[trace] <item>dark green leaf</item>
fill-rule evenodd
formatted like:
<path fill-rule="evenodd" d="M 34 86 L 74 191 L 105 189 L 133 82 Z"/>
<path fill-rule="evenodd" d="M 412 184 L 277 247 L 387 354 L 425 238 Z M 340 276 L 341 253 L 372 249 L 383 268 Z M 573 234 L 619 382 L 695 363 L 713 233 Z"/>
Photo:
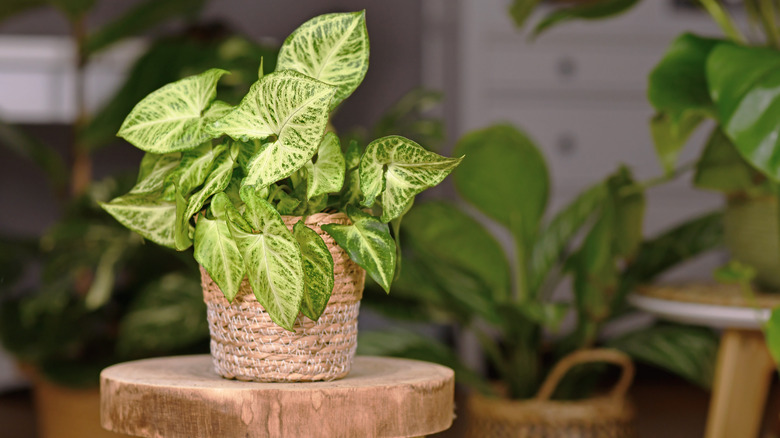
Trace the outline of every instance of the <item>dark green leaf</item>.
<path fill-rule="evenodd" d="M 712 384 L 719 340 L 718 334 L 708 328 L 666 324 L 654 326 L 624 335 L 608 342 L 609 346 L 623 351 L 638 361 L 662 368 L 704 388 L 709 389 Z"/>
<path fill-rule="evenodd" d="M 772 311 L 771 316 L 764 329 L 765 331 L 767 346 L 776 364 L 780 364 L 780 308 L 777 308 Z"/>
<path fill-rule="evenodd" d="M 696 171 L 694 177 L 694 184 L 700 188 L 714 190 L 728 194 L 748 193 L 753 194 L 770 194 L 766 178 L 744 160 L 732 143 L 719 127 L 716 127 L 710 136 L 703 152 L 696 166 Z"/>
<path fill-rule="evenodd" d="M 707 75 L 711 96 L 716 105 L 722 127 L 744 158 L 771 179 L 780 180 L 780 127 L 777 121 L 780 117 L 780 52 L 773 50 L 756 47 L 747 47 L 723 43 L 714 48 L 707 62 Z"/>
<path fill-rule="evenodd" d="M 578 3 L 573 6 L 556 9 L 541 20 L 536 26 L 533 33 L 536 37 L 552 27 L 568 21 L 577 20 L 595 20 L 615 16 L 627 12 L 638 3 L 638 0 L 595 0 L 587 2 Z"/>
<path fill-rule="evenodd" d="M 546 206 L 549 188 L 549 178 L 544 158 L 530 139 L 511 125 L 497 125 L 470 133 L 461 138 L 455 148 L 455 155 L 467 155 L 453 176 L 457 190 L 468 201 L 490 217 L 509 227 L 513 216 L 521 218 L 523 225 L 522 235 L 518 237 L 529 243 L 537 231 Z"/>

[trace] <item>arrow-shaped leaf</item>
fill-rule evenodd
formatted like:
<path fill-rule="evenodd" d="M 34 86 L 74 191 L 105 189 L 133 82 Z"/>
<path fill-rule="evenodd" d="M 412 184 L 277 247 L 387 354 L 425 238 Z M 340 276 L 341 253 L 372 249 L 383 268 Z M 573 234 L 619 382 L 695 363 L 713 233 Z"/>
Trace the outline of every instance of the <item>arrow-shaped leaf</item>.
<path fill-rule="evenodd" d="M 388 293 L 395 272 L 396 258 L 395 243 L 390 234 L 388 225 L 355 207 L 347 205 L 347 213 L 353 225 L 329 224 L 320 227 L 332 236 L 339 246 L 346 250 L 351 259 L 365 270 Z"/>
<path fill-rule="evenodd" d="M 330 104 L 330 109 L 334 108 L 353 92 L 362 81 L 368 68 L 369 50 L 369 43 L 364 11 L 350 13 L 338 13 L 321 15 L 306 22 L 293 32 L 285 41 L 278 56 L 277 71 L 293 70 L 339 88 Z"/>
<path fill-rule="evenodd" d="M 338 137 L 334 133 L 330 132 L 324 136 L 317 153 L 317 160 L 315 163 L 309 162 L 305 164 L 307 171 L 307 198 L 310 199 L 323 194 L 339 192 L 343 186 L 345 173 L 345 159 L 342 153 Z"/>
<path fill-rule="evenodd" d="M 298 243 L 287 228 L 278 212 L 264 199 L 254 196 L 242 196 L 246 206 L 245 219 L 253 232 L 248 232 L 235 223 L 228 207 L 228 224 L 230 231 L 243 258 L 249 282 L 258 301 L 266 310 L 273 321 L 280 326 L 291 331 L 300 308 L 304 293 L 304 283 L 302 258 Z"/>
<path fill-rule="evenodd" d="M 229 72 L 219 69 L 211 69 L 201 74 L 191 76 L 164 86 L 148 95 L 137 104 L 127 117 L 120 128 L 118 135 L 144 151 L 156 153 L 166 153 L 191 149 L 214 137 L 204 127 L 211 122 L 210 117 L 204 117 L 204 113 L 216 95 L 216 85 L 222 75 Z M 214 115 L 220 114 L 218 110 Z M 221 103 L 218 108 L 223 108 Z"/>
<path fill-rule="evenodd" d="M 108 203 L 100 203 L 101 207 L 105 210 L 124 226 L 146 238 L 158 244 L 175 249 L 174 236 L 176 213 L 176 203 L 163 200 L 161 192 L 140 194 L 130 193 L 114 199 Z"/>
<path fill-rule="evenodd" d="M 218 134 L 226 134 L 237 140 L 262 139 L 275 135 L 276 139 L 261 149 L 247 164 L 248 173 L 245 184 L 264 187 L 289 176 L 309 161 L 316 152 L 326 128 L 328 117 L 328 105 L 335 91 L 333 87 L 292 71 L 283 71 L 267 75 L 255 83 L 240 104 L 226 116 L 213 124 L 213 131 Z"/>
<path fill-rule="evenodd" d="M 389 136 L 375 140 L 368 145 L 361 161 L 359 170 L 360 180 L 360 187 L 364 195 L 364 206 L 372 206 L 375 199 L 381 192 L 383 212 L 381 219 L 385 223 L 399 216 L 414 196 L 426 189 L 440 183 L 460 162 L 462 158 L 447 158 L 426 150 L 412 140 L 398 136 Z"/>
<path fill-rule="evenodd" d="M 130 193 L 149 193 L 161 190 L 166 179 L 179 165 L 181 158 L 181 153 L 163 154 L 155 154 L 147 152 L 142 159 L 139 171 L 138 180 L 135 186 L 131 189 Z"/>
<path fill-rule="evenodd" d="M 334 286 L 334 264 L 331 253 L 320 235 L 305 225 L 302 220 L 293 227 L 293 234 L 300 247 L 303 258 L 303 269 L 305 285 L 304 295 L 301 307 L 301 312 L 314 321 L 318 320 L 327 305 Z"/>
<path fill-rule="evenodd" d="M 194 256 L 200 265 L 204 267 L 220 288 L 228 301 L 232 302 L 238 292 L 245 270 L 243 259 L 231 234 L 226 221 L 222 219 L 211 220 L 202 215 L 198 219 L 195 230 L 194 243 Z"/>

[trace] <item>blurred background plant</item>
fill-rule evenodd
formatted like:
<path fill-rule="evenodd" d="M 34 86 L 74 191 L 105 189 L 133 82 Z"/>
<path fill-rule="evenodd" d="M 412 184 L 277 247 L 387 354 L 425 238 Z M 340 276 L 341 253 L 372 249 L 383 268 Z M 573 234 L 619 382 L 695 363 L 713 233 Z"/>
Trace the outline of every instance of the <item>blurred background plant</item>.
<path fill-rule="evenodd" d="M 631 313 L 624 298 L 635 286 L 648 282 L 681 263 L 719 246 L 723 238 L 720 213 L 703 215 L 649 239 L 643 239 L 644 189 L 671 179 L 673 175 L 642 183 L 634 181 L 628 168 L 623 167 L 579 194 L 573 201 L 545 220 L 550 185 L 546 163 L 533 141 L 511 125 L 497 125 L 464 135 L 453 152 L 468 157 L 452 175 L 463 202 L 432 201 L 416 205 L 404 219 L 403 247 L 405 251 L 400 276 L 390 296 L 375 300 L 375 294 L 366 294 L 365 302 L 383 314 L 408 321 L 433 321 L 454 325 L 456 333 L 473 332 L 490 367 L 483 375 L 461 362 L 458 355 L 444 344 L 408 331 L 379 331 L 360 334 L 360 353 L 402 356 L 443 363 L 454 368 L 459 381 L 487 394 L 496 394 L 490 380 L 497 380 L 508 398 L 521 399 L 533 397 L 551 366 L 568 353 L 605 343 L 622 350 L 638 360 L 671 371 L 705 388 L 711 384 L 718 338 L 710 329 L 660 323 L 607 340 L 599 337 L 606 325 Z M 573 399 L 590 396 L 605 367 L 584 364 L 558 387 L 556 398 Z M 513 242 L 513 252 L 498 242 Z M 572 283 L 562 283 L 570 275 Z"/>
<path fill-rule="evenodd" d="M 38 239 L 0 236 L 4 261 L 0 267 L 0 338 L 4 347 L 38 376 L 68 386 L 96 387 L 101 368 L 123 360 L 159 355 L 208 351 L 208 332 L 196 267 L 191 257 L 147 243 L 124 229 L 98 207 L 97 201 L 106 201 L 132 187 L 132 176 L 123 175 L 93 183 L 93 154 L 104 149 L 126 147 L 114 137 L 124 117 L 141 97 L 169 82 L 219 64 L 235 72 L 219 90 L 221 99 L 235 103 L 257 76 L 259 66 L 271 72 L 275 64 L 276 50 L 250 41 L 218 23 L 202 23 L 198 17 L 204 1 L 158 0 L 139 2 L 106 26 L 87 32 L 86 21 L 97 2 L 77 0 L 49 1 L 24 0 L 5 2 L 0 7 L 0 20 L 34 7 L 57 7 L 69 20 L 76 54 L 75 91 L 77 112 L 67 157 L 18 127 L 5 123 L 0 124 L 0 142 L 23 158 L 34 162 L 60 202 L 61 219 Z M 169 29 L 150 42 L 131 69 L 123 86 L 92 116 L 85 107 L 85 73 L 92 60 L 108 48 L 160 26 Z M 185 23 L 170 31 L 172 21 Z"/>

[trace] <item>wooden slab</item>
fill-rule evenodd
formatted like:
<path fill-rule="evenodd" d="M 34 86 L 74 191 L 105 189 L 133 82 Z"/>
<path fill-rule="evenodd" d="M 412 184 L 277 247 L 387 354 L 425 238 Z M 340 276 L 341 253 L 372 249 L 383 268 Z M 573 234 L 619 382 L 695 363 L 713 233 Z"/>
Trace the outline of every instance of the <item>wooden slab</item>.
<path fill-rule="evenodd" d="M 344 379 L 331 382 L 293 383 L 256 383 L 227 380 L 220 377 L 213 371 L 210 355 L 199 355 L 142 360 L 112 366 L 101 372 L 101 423 L 107 430 L 145 437 L 308 437 L 403 437 L 420 436 L 446 430 L 453 421 L 454 372 L 449 368 L 424 362 L 404 359 L 371 357 L 356 357 L 350 374 Z"/>

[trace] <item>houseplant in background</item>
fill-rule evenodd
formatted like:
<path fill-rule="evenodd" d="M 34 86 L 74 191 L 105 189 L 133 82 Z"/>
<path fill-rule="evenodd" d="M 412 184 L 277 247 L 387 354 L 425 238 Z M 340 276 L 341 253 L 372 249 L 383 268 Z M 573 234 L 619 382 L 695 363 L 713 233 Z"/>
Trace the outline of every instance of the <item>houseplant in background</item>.
<path fill-rule="evenodd" d="M 39 239 L 2 236 L 3 254 L 14 261 L 0 266 L 0 340 L 33 377 L 40 436 L 113 436 L 99 427 L 98 374 L 103 367 L 120 361 L 165 354 L 205 352 L 208 346 L 208 331 L 200 287 L 194 277 L 198 266 L 187 257 L 176 257 L 176 252 L 144 243 L 138 236 L 120 226 L 98 206 L 133 185 L 125 176 L 92 183 L 93 154 L 115 143 L 115 133 L 127 113 L 139 99 L 159 86 L 216 62 L 237 72 L 220 90 L 225 99 L 244 94 L 257 73 L 260 56 L 264 56 L 266 68 L 273 69 L 276 52 L 232 34 L 223 26 L 189 23 L 185 28 L 152 41 L 133 67 L 123 87 L 91 118 L 84 106 L 84 81 L 90 61 L 109 47 L 169 19 L 196 18 L 202 3 L 169 0 L 140 2 L 108 25 L 87 33 L 84 24 L 93 2 L 53 2 L 71 19 L 78 56 L 76 71 L 78 112 L 69 153 L 70 162 L 66 164 L 53 145 L 43 144 L 16 126 L 0 123 L 0 143 L 37 164 L 56 198 L 61 202 L 62 218 Z M 44 6 L 46 2 L 7 2 L 0 6 L 0 19 L 30 7 Z"/>
<path fill-rule="evenodd" d="M 562 430 L 589 434 L 613 432 L 626 437 L 633 413 L 623 395 L 631 377 L 625 377 L 611 397 L 591 396 L 602 370 L 597 364 L 574 368 L 570 377 L 561 379 L 564 370 L 587 358 L 615 363 L 632 372 L 629 359 L 615 350 L 591 350 L 600 344 L 599 333 L 607 323 L 626 313 L 625 294 L 639 284 L 644 283 L 683 261 L 718 246 L 721 236 L 721 216 L 715 213 L 697 218 L 646 241 L 641 238 L 645 188 L 666 178 L 642 184 L 635 181 L 626 167 L 588 188 L 548 220 L 544 220 L 550 187 L 545 162 L 537 148 L 523 133 L 508 125 L 498 125 L 464 135 L 454 152 L 468 156 L 452 175 L 461 197 L 513 237 L 515 266 L 512 270 L 502 247 L 480 222 L 460 206 L 438 200 L 417 205 L 404 218 L 404 261 L 393 299 L 376 309 L 397 317 L 453 323 L 476 336 L 499 384 L 492 387 L 488 380 L 458 361 L 457 356 L 443 345 L 413 333 L 385 332 L 364 333 L 360 341 L 360 353 L 404 356 L 446 363 L 456 369 L 456 378 L 479 391 L 470 399 L 471 436 L 502 436 L 502 430 L 532 430 L 553 435 Z M 705 386 L 709 385 L 718 338 L 707 329 L 659 324 L 609 340 L 609 345 Z M 572 299 L 553 297 L 553 291 L 565 275 L 572 275 Z M 561 329 L 566 314 L 575 314 L 573 328 Z"/>
<path fill-rule="evenodd" d="M 363 12 L 321 15 L 303 24 L 287 38 L 281 47 L 275 73 L 261 75 L 236 107 L 215 99 L 217 82 L 228 72 L 215 68 L 162 87 L 139 102 L 125 120 L 118 134 L 147 153 L 140 166 L 138 183 L 128 193 L 102 205 L 119 222 L 153 242 L 183 251 L 194 244 L 194 257 L 200 264 L 212 339 L 212 354 L 217 372 L 224 377 L 260 381 L 294 381 L 331 380 L 347 374 L 355 348 L 357 310 L 363 287 L 364 270 L 388 292 L 395 273 L 397 228 L 417 193 L 442 181 L 461 160 L 442 157 L 405 138 L 391 135 L 373 141 L 364 148 L 352 141 L 343 154 L 337 135 L 326 132 L 330 113 L 360 85 L 368 66 L 368 37 Z"/>
<path fill-rule="evenodd" d="M 697 187 L 724 192 L 727 202 L 724 217 L 726 245 L 734 258 L 757 269 L 756 283 L 764 290 L 780 290 L 780 250 L 778 230 L 777 183 L 780 179 L 778 136 L 780 129 L 780 101 L 777 96 L 777 67 L 780 63 L 780 22 L 777 15 L 778 3 L 771 1 L 749 0 L 743 2 L 744 11 L 751 24 L 751 38 L 746 37 L 732 18 L 730 10 L 716 0 L 701 0 L 700 4 L 724 32 L 725 39 L 708 38 L 688 33 L 681 35 L 672 43 L 664 57 L 650 74 L 648 84 L 648 99 L 657 112 L 650 124 L 656 151 L 664 168 L 670 172 L 676 165 L 679 153 L 693 132 L 707 119 L 715 122 L 705 146 L 695 166 L 694 183 Z M 572 20 L 606 18 L 628 11 L 637 4 L 638 0 L 596 1 L 581 5 L 566 5 L 553 9 L 534 26 L 533 35 L 537 35 L 560 23 Z M 510 12 L 518 26 L 524 25 L 539 1 L 515 0 Z"/>

